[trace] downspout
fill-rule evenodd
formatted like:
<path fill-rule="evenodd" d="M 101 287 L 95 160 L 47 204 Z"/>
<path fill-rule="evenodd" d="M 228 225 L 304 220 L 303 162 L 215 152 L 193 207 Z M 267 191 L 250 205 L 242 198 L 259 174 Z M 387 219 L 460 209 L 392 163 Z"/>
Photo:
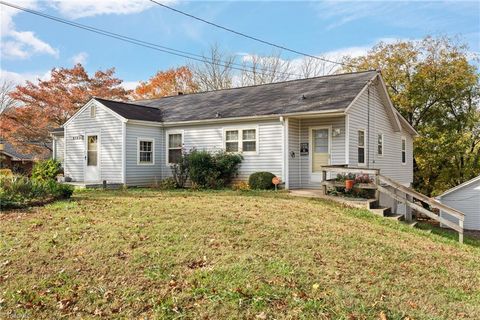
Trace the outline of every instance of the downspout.
<path fill-rule="evenodd" d="M 367 168 L 370 168 L 370 142 L 371 144 L 370 137 L 370 89 L 371 81 L 369 81 L 367 85 L 367 147 Z"/>

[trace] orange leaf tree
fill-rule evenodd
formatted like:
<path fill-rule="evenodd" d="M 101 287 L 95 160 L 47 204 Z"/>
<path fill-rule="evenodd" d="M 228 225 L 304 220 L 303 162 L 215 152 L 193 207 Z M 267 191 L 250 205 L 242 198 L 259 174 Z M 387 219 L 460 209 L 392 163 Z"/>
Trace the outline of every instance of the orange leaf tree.
<path fill-rule="evenodd" d="M 89 75 L 80 63 L 71 68 L 53 68 L 49 80 L 39 80 L 35 83 L 29 81 L 23 86 L 18 86 L 8 95 L 17 101 L 16 105 L 3 112 L 0 117 L 0 130 L 3 138 L 15 145 L 24 152 L 42 153 L 51 149 L 49 131 L 54 128 L 60 126 L 87 102 L 92 96 L 105 98 L 125 100 L 130 93 L 121 86 L 122 81 L 114 76 L 115 69 L 111 68 L 104 71 L 98 70 L 93 76 Z"/>
<path fill-rule="evenodd" d="M 174 69 L 173 68 L 165 71 L 160 71 L 146 82 L 141 82 L 135 90 L 134 97 L 138 99 L 150 99 L 159 98 L 167 96 L 176 95 L 180 92 L 185 93 L 192 93 L 198 91 L 198 86 L 193 79 L 191 70 L 187 66 L 184 66 Z"/>

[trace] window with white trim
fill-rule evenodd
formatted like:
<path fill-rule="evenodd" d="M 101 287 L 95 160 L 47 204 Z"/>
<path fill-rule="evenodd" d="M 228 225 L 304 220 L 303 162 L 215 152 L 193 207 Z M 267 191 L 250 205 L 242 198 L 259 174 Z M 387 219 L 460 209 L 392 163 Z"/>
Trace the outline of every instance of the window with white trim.
<path fill-rule="evenodd" d="M 377 152 L 379 156 L 383 156 L 384 148 L 384 139 L 383 134 L 379 133 L 377 137 Z"/>
<path fill-rule="evenodd" d="M 174 164 L 179 162 L 181 158 L 182 154 L 183 142 L 183 138 L 182 133 L 168 133 L 167 141 L 168 145 L 167 144 L 168 150 L 168 163 L 170 164 Z"/>
<path fill-rule="evenodd" d="M 140 138 L 138 140 L 138 144 L 137 148 L 138 152 L 138 164 L 154 164 L 154 139 Z"/>
<path fill-rule="evenodd" d="M 225 130 L 225 151 L 228 152 L 257 153 L 257 129 L 231 129 Z"/>
<path fill-rule="evenodd" d="M 95 118 L 96 116 L 96 107 L 95 105 L 91 105 L 90 110 L 90 116 L 91 118 Z"/>
<path fill-rule="evenodd" d="M 406 164 L 406 138 L 402 137 L 401 142 L 401 156 L 402 164 Z"/>
<path fill-rule="evenodd" d="M 363 130 L 359 130 L 358 133 L 358 164 L 365 164 L 365 131 Z"/>

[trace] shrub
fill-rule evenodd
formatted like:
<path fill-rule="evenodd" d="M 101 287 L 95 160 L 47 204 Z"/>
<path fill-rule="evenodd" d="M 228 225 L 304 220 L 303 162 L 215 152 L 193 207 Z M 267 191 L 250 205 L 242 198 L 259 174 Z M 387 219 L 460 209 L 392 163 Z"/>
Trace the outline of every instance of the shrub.
<path fill-rule="evenodd" d="M 186 182 L 188 178 L 189 170 L 189 160 L 188 156 L 182 153 L 178 163 L 173 164 L 171 168 L 173 177 L 172 177 L 175 183 L 176 187 L 180 188 L 184 188 Z"/>
<path fill-rule="evenodd" d="M 45 202 L 52 199 L 63 199 L 71 197 L 73 193 L 73 187 L 69 185 L 60 184 L 53 180 L 49 180 L 44 182 L 36 180 L 30 179 L 24 176 L 0 176 L 0 209 L 24 207 L 36 202 Z"/>
<path fill-rule="evenodd" d="M 246 191 L 250 190 L 250 188 L 249 184 L 245 181 L 240 181 L 236 183 L 235 182 L 232 186 L 232 189 L 235 191 Z"/>
<path fill-rule="evenodd" d="M 243 158 L 241 155 L 222 152 L 212 153 L 205 151 L 192 150 L 188 155 L 189 177 L 192 182 L 193 187 L 200 188 L 211 188 L 215 189 L 224 187 L 231 182 L 238 172 L 238 168 Z"/>
<path fill-rule="evenodd" d="M 49 180 L 55 180 L 57 175 L 61 172 L 61 163 L 54 159 L 50 159 L 35 163 L 35 164 L 32 170 L 32 176 L 31 174 L 32 179 L 41 182 L 45 182 Z"/>
<path fill-rule="evenodd" d="M 6 168 L 4 169 L 0 169 L 0 176 L 12 176 L 13 174 L 11 169 Z"/>
<path fill-rule="evenodd" d="M 251 174 L 249 178 L 249 184 L 252 189 L 265 189 L 263 190 L 275 188 L 274 187 L 274 183 L 273 185 L 272 180 L 275 176 L 275 175 L 269 172 L 258 172 Z"/>
<path fill-rule="evenodd" d="M 174 178 L 170 177 L 168 178 L 166 178 L 160 181 L 158 185 L 158 188 L 162 190 L 171 190 L 177 188 L 177 183 Z"/>
<path fill-rule="evenodd" d="M 239 166 L 243 159 L 242 155 L 223 152 L 217 152 L 214 156 L 216 167 L 219 173 L 219 179 L 223 182 L 223 186 L 228 185 L 232 182 L 232 180 L 238 173 Z"/>

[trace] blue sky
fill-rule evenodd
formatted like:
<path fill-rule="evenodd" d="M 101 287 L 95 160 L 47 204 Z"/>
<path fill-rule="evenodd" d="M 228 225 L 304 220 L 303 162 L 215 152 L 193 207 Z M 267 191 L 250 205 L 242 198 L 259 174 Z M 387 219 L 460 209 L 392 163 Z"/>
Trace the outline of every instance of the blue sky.
<path fill-rule="evenodd" d="M 416 1 L 404 2 L 382 1 L 315 1 L 311 2 L 289 1 L 217 1 L 213 2 L 168 0 L 164 3 L 179 9 L 248 34 L 304 52 L 317 55 L 324 54 L 333 58 L 346 54 L 358 55 L 363 53 L 380 40 L 391 41 L 398 39 L 420 39 L 427 35 L 441 35 L 458 36 L 469 45 L 472 52 L 480 53 L 480 1 Z M 48 71 L 54 67 L 70 67 L 76 62 L 82 62 L 89 72 L 115 66 L 118 76 L 130 87 L 140 80 L 146 80 L 158 70 L 179 66 L 186 63 L 185 58 L 172 56 L 100 36 L 1 6 L 1 78 L 19 82 L 48 76 Z M 181 50 L 198 53 L 208 50 L 209 45 L 215 42 L 229 53 L 269 55 L 273 49 L 268 46 L 237 36 L 172 12 L 145 0 L 76 0 L 64 1 L 6 0 L 19 5 L 81 23 Z M 286 59 L 297 59 L 301 57 L 283 51 L 282 56 Z"/>

